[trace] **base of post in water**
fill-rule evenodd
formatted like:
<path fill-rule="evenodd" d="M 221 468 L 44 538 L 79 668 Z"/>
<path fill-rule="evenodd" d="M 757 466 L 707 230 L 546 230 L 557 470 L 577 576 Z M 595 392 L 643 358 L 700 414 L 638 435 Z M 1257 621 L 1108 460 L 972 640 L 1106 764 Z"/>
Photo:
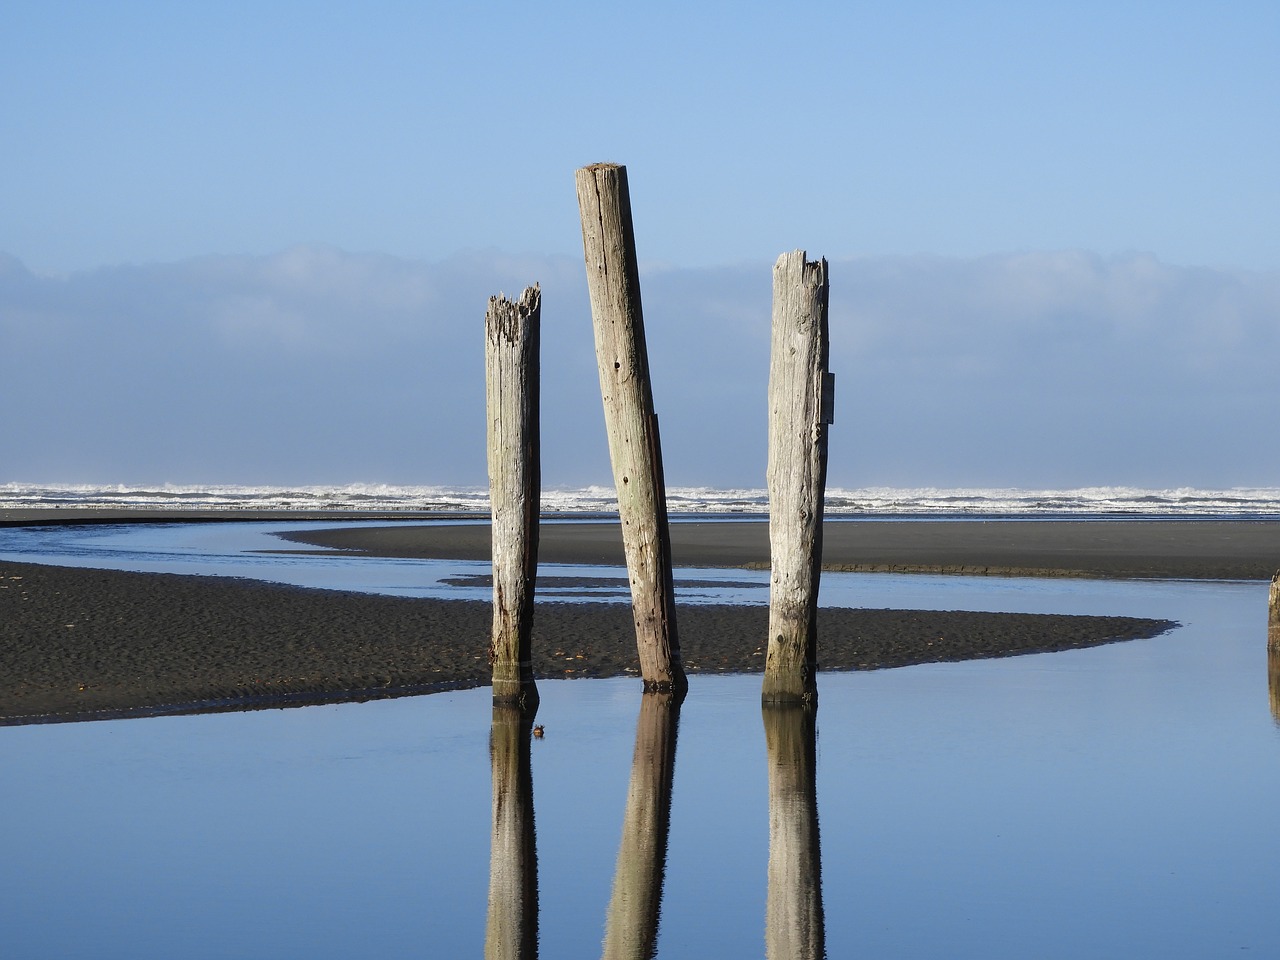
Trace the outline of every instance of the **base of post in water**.
<path fill-rule="evenodd" d="M 494 680 L 492 688 L 493 692 L 493 706 L 517 707 L 523 714 L 531 715 L 537 711 L 540 699 L 535 684 L 532 680 L 516 681 Z"/>
<path fill-rule="evenodd" d="M 817 693 L 816 676 L 819 665 L 813 661 L 807 661 L 800 664 L 793 665 L 789 664 L 784 667 L 766 664 L 762 687 L 762 703 L 766 705 L 800 705 L 817 707 Z"/>
<path fill-rule="evenodd" d="M 668 694 L 672 695 L 674 702 L 678 704 L 682 702 L 688 691 L 688 680 L 681 669 L 675 679 L 668 681 L 643 681 L 643 694 Z"/>
<path fill-rule="evenodd" d="M 801 716 L 805 718 L 816 717 L 816 703 L 807 703 L 803 704 L 795 703 L 769 702 L 762 704 L 762 717 L 782 717 Z"/>
<path fill-rule="evenodd" d="M 768 707 L 794 707 L 817 708 L 818 696 L 816 689 L 813 689 L 797 693 L 792 691 L 763 691 L 762 696 L 762 705 Z"/>

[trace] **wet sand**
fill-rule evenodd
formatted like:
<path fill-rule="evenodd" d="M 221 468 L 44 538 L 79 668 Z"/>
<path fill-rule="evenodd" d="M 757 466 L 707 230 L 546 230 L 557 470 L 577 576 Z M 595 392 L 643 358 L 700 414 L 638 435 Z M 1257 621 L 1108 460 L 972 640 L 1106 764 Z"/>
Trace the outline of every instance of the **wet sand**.
<path fill-rule="evenodd" d="M 0 561 L 0 724 L 261 707 L 402 695 L 482 685 L 488 681 L 487 645 L 490 611 L 488 603 L 400 598 L 287 587 L 240 580 L 65 568 Z M 828 523 L 826 557 L 841 566 L 882 562 L 890 550 L 895 569 L 1018 569 L 1101 577 L 1103 569 L 1137 571 L 1127 575 L 1221 576 L 1221 571 L 1263 570 L 1263 552 L 1280 530 L 1276 524 L 978 524 L 973 523 Z M 822 610 L 818 656 L 823 670 L 870 669 L 1061 650 L 1158 635 L 1175 625 L 1166 621 L 1105 617 L 885 610 Z M 538 677 L 610 677 L 636 674 L 634 634 L 628 605 L 539 603 L 535 619 L 534 662 Z M 679 609 L 682 654 L 690 674 L 758 672 L 762 667 L 768 612 L 762 607 L 688 607 Z M 295 549 L 323 549 L 318 543 L 385 556 L 487 557 L 488 527 L 428 524 L 407 528 L 344 528 L 307 534 Z M 681 565 L 749 565 L 767 555 L 767 526 L 760 523 L 710 522 L 672 525 L 675 556 Z M 616 524 L 545 524 L 541 554 L 548 562 L 609 563 L 622 559 Z"/>
<path fill-rule="evenodd" d="M 856 572 L 919 572 L 1009 576 L 1268 580 L 1280 566 L 1280 520 L 1240 521 L 876 521 L 828 520 L 824 526 L 823 569 Z M 406 527 L 352 528 L 294 534 L 286 538 L 301 545 L 339 549 L 377 556 L 489 560 L 488 525 L 454 526 L 430 523 Z M 714 520 L 671 524 L 672 555 L 676 566 L 767 567 L 769 554 L 767 521 Z M 621 529 L 616 522 L 545 523 L 541 526 L 539 555 L 542 562 L 623 565 Z"/>
<path fill-rule="evenodd" d="M 488 682 L 487 646 L 491 607 L 485 602 L 423 600 L 279 586 L 235 579 L 130 573 L 0 562 L 0 724 L 48 719 L 97 718 L 372 698 L 477 686 Z M 876 610 L 822 610 L 820 616 L 820 657 L 823 670 L 868 669 L 1066 649 L 1160 634 L 1172 624 L 1131 618 Z M 537 606 L 533 646 L 536 675 L 559 678 L 626 676 L 637 673 L 634 634 L 628 605 L 545 603 Z M 690 607 L 679 610 L 682 653 L 689 674 L 761 671 L 768 615 L 764 607 Z"/>

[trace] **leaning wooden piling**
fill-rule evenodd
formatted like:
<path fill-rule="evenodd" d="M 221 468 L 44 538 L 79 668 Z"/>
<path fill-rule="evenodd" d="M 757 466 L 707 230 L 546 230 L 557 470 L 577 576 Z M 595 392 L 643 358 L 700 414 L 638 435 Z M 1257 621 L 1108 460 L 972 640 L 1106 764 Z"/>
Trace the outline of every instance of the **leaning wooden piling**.
<path fill-rule="evenodd" d="M 816 696 L 816 616 L 822 549 L 822 526 L 826 477 L 828 424 L 833 420 L 833 380 L 828 370 L 828 273 L 826 260 L 807 261 L 804 250 L 781 255 L 774 266 L 767 475 L 770 518 L 771 572 L 769 635 L 763 684 L 764 702 L 811 702 Z"/>
<path fill-rule="evenodd" d="M 493 618 L 489 652 L 494 703 L 520 703 L 529 708 L 538 702 L 531 661 L 531 638 L 537 565 L 540 494 L 539 410 L 539 354 L 540 286 L 527 287 L 517 303 L 502 297 L 491 297 L 486 315 L 486 378 L 487 440 L 492 530 Z"/>
<path fill-rule="evenodd" d="M 626 167 L 615 164 L 595 164 L 575 172 L 586 267 L 605 420 L 632 594 L 632 603 L 641 673 L 646 691 L 683 690 L 686 682 L 681 662 L 675 612 L 665 491 L 658 426 L 651 389 Z"/>
<path fill-rule="evenodd" d="M 1273 576 L 1270 586 L 1269 597 L 1268 642 L 1268 649 L 1280 652 L 1280 571 Z"/>

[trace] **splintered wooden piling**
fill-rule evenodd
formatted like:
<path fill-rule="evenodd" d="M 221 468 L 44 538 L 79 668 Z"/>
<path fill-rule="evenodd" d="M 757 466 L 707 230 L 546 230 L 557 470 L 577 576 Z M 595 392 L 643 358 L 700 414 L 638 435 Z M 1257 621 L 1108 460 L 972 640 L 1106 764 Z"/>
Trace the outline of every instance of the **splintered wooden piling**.
<path fill-rule="evenodd" d="M 540 492 L 539 411 L 539 351 L 540 287 L 527 287 L 519 301 L 514 303 L 504 297 L 491 297 L 486 315 L 486 374 L 487 440 L 492 527 L 493 621 L 489 654 L 492 667 L 493 700 L 497 703 L 520 703 L 528 707 L 538 702 L 531 661 L 531 635 L 537 565 Z"/>
<path fill-rule="evenodd" d="M 828 371 L 828 274 L 826 261 L 808 262 L 803 250 L 781 255 L 774 267 L 767 476 L 770 506 L 771 576 L 769 634 L 763 686 L 764 702 L 809 702 L 816 698 L 816 616 L 822 548 L 822 524 L 826 476 L 828 424 L 833 420 L 833 379 Z"/>
<path fill-rule="evenodd" d="M 683 690 L 686 685 L 680 654 L 675 613 L 666 502 L 659 436 L 651 389 L 626 167 L 599 163 L 577 170 L 575 179 L 580 210 L 587 277 L 606 426 L 629 575 L 641 673 L 646 691 Z"/>
<path fill-rule="evenodd" d="M 1280 652 L 1280 572 L 1276 572 L 1271 581 L 1269 595 L 1268 645 L 1269 650 Z"/>

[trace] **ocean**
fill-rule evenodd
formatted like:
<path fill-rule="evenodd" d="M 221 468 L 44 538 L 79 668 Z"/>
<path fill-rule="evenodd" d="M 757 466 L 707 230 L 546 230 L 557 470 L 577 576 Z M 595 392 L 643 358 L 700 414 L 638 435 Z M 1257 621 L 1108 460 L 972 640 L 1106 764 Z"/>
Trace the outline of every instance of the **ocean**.
<path fill-rule="evenodd" d="M 1110 486 L 1067 489 L 971 488 L 828 488 L 825 509 L 832 516 L 1090 518 L 1118 517 L 1251 519 L 1280 516 L 1280 487 L 1215 489 L 1186 488 L 1156 489 Z M 0 484 L 0 510 L 42 508 L 245 510 L 489 513 L 488 490 L 480 487 L 362 483 L 304 486 L 47 484 L 13 482 Z M 768 492 L 761 488 L 670 487 L 666 490 L 670 514 L 767 514 Z M 612 487 L 587 486 L 542 491 L 542 511 L 546 514 L 606 514 L 618 512 Z"/>

